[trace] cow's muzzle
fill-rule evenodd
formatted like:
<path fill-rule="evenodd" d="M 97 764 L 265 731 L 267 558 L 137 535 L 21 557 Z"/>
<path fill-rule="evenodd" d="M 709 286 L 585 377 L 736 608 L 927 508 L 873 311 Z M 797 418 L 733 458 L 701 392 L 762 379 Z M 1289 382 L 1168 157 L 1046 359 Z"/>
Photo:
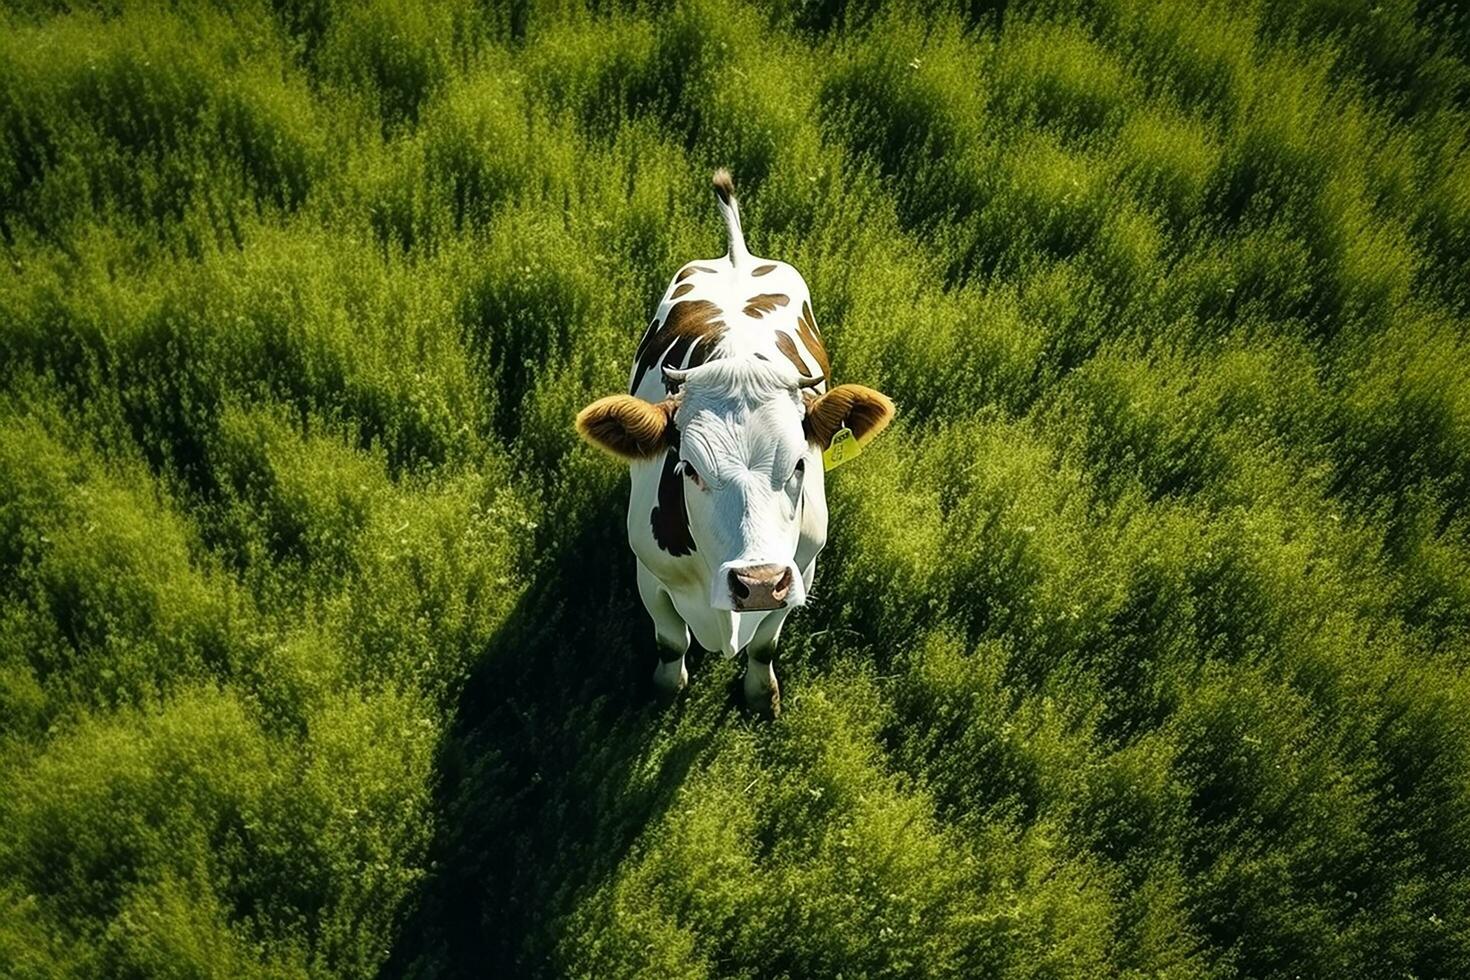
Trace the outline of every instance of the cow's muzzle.
<path fill-rule="evenodd" d="M 756 611 L 783 608 L 794 584 L 794 570 L 789 565 L 763 564 L 729 569 L 727 576 L 732 608 L 737 611 Z"/>

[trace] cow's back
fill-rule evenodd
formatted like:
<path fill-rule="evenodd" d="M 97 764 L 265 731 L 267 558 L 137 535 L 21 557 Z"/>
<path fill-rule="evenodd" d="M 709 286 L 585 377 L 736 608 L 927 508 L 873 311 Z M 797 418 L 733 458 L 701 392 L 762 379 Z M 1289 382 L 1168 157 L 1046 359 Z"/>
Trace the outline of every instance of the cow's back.
<path fill-rule="evenodd" d="M 666 396 L 660 367 L 689 368 L 719 356 L 753 355 L 773 360 L 784 358 L 806 377 L 822 377 L 824 390 L 831 368 L 811 311 L 809 289 L 794 266 L 753 256 L 749 264 L 738 268 L 723 258 L 691 262 L 682 267 L 670 282 L 637 349 L 630 375 L 629 393 L 654 402 Z"/>

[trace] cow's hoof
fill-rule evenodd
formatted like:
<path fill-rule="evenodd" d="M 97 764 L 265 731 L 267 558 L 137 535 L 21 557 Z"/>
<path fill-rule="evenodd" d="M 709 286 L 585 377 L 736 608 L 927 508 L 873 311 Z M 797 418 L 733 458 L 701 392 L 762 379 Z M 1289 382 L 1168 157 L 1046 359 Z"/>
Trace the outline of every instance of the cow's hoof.
<path fill-rule="evenodd" d="M 656 694 L 660 703 L 669 704 L 676 700 L 681 692 L 687 688 L 689 676 L 683 660 L 666 663 L 662 662 L 654 670 L 653 681 Z"/>
<path fill-rule="evenodd" d="M 745 691 L 745 698 L 748 709 L 757 716 L 773 720 L 779 717 L 781 709 L 780 692 L 779 685 L 774 683 L 767 687 L 763 686 L 759 688 L 747 684 Z"/>

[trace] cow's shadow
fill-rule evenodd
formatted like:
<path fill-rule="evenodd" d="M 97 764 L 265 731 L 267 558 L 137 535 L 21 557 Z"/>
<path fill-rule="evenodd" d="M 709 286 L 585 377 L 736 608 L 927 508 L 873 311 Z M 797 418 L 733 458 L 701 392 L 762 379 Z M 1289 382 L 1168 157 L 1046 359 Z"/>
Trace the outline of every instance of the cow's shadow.
<path fill-rule="evenodd" d="M 659 704 L 649 682 L 656 655 L 650 625 L 638 599 L 618 499 L 585 518 L 557 553 L 538 560 L 536 580 L 500 629 L 465 685 L 439 758 L 436 806 L 438 825 L 429 874 L 414 897 L 384 972 L 384 976 L 508 976 L 557 974 L 551 955 L 564 918 L 616 867 L 640 833 L 666 809 L 686 775 L 709 746 L 708 732 L 737 710 L 731 664 L 694 648 L 689 657 L 694 682 L 710 686 L 700 699 L 701 725 L 678 724 L 689 703 Z"/>

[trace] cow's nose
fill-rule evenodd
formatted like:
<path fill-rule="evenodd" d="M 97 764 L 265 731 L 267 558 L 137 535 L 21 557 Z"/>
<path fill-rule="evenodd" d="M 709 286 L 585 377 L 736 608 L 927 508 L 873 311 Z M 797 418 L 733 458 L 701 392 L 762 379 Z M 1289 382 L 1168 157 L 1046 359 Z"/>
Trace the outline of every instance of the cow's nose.
<path fill-rule="evenodd" d="M 736 610 L 763 610 L 780 608 L 792 588 L 793 578 L 791 567 L 773 564 L 767 564 L 734 569 L 728 573 L 731 594 Z"/>

